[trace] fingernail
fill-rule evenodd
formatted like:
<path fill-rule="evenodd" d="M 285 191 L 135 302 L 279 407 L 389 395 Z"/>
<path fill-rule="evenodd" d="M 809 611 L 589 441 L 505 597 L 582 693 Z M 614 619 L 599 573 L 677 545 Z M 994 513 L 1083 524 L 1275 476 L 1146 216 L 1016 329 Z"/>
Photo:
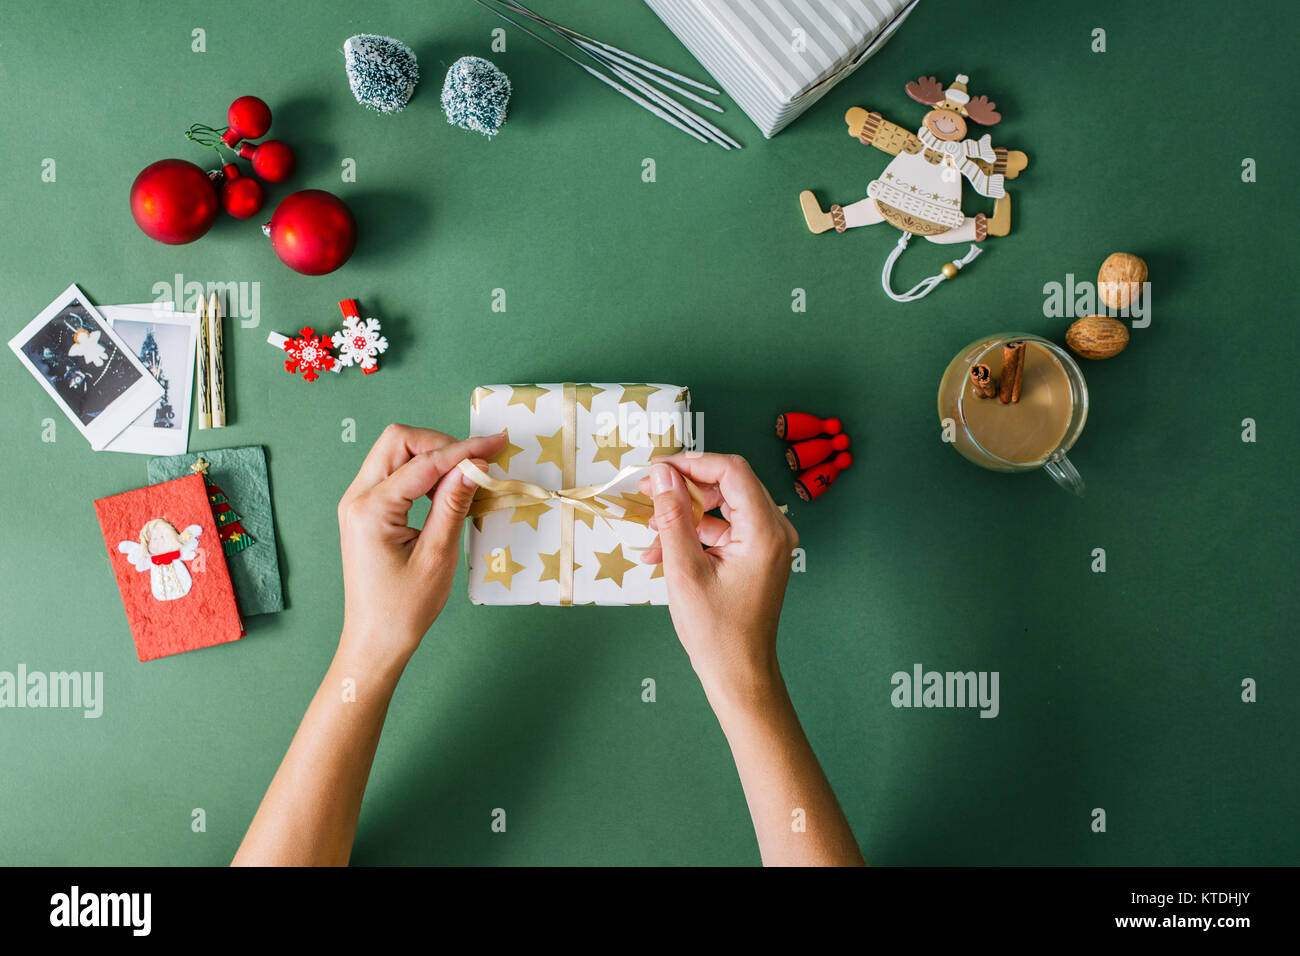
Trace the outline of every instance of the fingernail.
<path fill-rule="evenodd" d="M 652 465 L 651 474 L 651 482 L 654 493 L 659 494 L 670 490 L 672 486 L 672 480 L 669 466 L 659 463 Z"/>

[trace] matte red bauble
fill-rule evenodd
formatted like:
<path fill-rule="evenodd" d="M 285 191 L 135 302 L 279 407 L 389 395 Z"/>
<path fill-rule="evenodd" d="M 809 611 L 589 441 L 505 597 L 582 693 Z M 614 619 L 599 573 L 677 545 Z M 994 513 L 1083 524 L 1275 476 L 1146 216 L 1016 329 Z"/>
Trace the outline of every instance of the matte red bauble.
<path fill-rule="evenodd" d="M 338 197 L 321 190 L 304 190 L 289 195 L 279 204 L 266 228 L 277 256 L 290 268 L 305 275 L 322 275 L 336 270 L 346 262 L 354 250 L 356 239 L 356 224 L 350 210 Z"/>
<path fill-rule="evenodd" d="M 295 168 L 295 157 L 291 148 L 286 143 L 276 140 L 267 140 L 259 144 L 245 142 L 240 146 L 239 155 L 243 158 L 250 160 L 255 174 L 268 182 L 281 182 L 289 178 Z"/>
<path fill-rule="evenodd" d="M 168 244 L 182 244 L 191 242 L 203 236 L 214 222 L 220 209 L 216 188 L 204 171 L 192 163 L 178 159 L 167 159 L 148 165 L 136 178 L 130 190 L 130 205 L 133 218 L 144 233 L 157 241 Z"/>
<path fill-rule="evenodd" d="M 260 183 L 251 177 L 241 177 L 229 178 L 221 186 L 221 201 L 223 209 L 234 218 L 245 219 L 255 215 L 263 206 L 265 199 L 264 192 Z"/>
<path fill-rule="evenodd" d="M 231 103 L 227 113 L 228 128 L 221 138 L 232 148 L 241 139 L 257 139 L 265 135 L 271 124 L 272 114 L 267 104 L 257 96 L 246 95 L 238 98 Z"/>

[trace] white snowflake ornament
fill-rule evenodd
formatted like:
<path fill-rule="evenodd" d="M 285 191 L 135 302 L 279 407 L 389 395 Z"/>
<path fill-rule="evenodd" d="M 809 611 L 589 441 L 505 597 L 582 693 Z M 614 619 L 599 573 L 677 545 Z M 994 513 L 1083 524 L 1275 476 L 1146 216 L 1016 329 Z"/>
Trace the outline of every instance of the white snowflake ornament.
<path fill-rule="evenodd" d="M 338 354 L 334 370 L 339 371 L 341 367 L 358 366 L 367 375 L 377 371 L 377 356 L 386 351 L 388 344 L 386 338 L 382 335 L 380 322 L 373 318 L 361 318 L 355 300 L 345 300 L 339 303 L 344 316 L 343 329 L 334 333 L 332 340 Z"/>

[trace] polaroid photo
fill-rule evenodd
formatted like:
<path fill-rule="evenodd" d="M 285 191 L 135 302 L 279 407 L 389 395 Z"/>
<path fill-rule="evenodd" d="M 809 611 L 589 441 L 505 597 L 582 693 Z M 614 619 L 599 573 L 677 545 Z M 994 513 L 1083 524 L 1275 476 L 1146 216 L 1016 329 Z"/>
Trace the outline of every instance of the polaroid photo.
<path fill-rule="evenodd" d="M 181 455 L 187 452 L 199 321 L 197 314 L 175 313 L 170 303 L 149 303 L 139 305 L 101 306 L 99 310 L 120 338 L 163 388 L 163 396 L 104 448 L 108 451 L 156 455 Z"/>
<path fill-rule="evenodd" d="M 74 283 L 9 342 L 10 349 L 31 372 L 96 451 L 102 449 L 162 397 L 163 389 Z"/>

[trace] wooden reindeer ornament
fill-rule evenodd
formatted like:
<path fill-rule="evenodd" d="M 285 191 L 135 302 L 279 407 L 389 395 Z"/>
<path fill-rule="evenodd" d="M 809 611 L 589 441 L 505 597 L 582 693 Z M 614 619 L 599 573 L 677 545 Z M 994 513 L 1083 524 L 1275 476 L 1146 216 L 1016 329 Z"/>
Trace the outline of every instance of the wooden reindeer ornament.
<path fill-rule="evenodd" d="M 989 133 L 976 140 L 967 138 L 968 120 L 990 127 L 1002 118 L 986 95 L 973 98 L 967 92 L 968 77 L 960 74 L 946 90 L 932 75 L 905 84 L 907 95 L 932 108 L 915 134 L 884 119 L 881 114 L 854 107 L 845 114 L 849 135 L 894 156 L 880 177 L 868 184 L 866 198 L 846 206 L 834 205 L 824 212 L 811 190 L 800 193 L 801 206 L 810 231 L 817 234 L 887 221 L 903 233 L 887 260 L 882 273 L 882 287 L 893 300 L 903 302 L 920 299 L 983 252 L 976 242 L 1010 233 L 1011 211 L 1003 181 L 1016 178 L 1029 162 L 1025 152 L 992 147 Z M 970 250 L 960 260 L 945 263 L 940 273 L 925 280 L 906 293 L 894 293 L 890 280 L 894 265 L 913 234 L 941 244 L 971 242 Z M 994 199 L 993 215 L 966 216 L 961 209 L 962 178 L 967 179 L 978 194 Z"/>

